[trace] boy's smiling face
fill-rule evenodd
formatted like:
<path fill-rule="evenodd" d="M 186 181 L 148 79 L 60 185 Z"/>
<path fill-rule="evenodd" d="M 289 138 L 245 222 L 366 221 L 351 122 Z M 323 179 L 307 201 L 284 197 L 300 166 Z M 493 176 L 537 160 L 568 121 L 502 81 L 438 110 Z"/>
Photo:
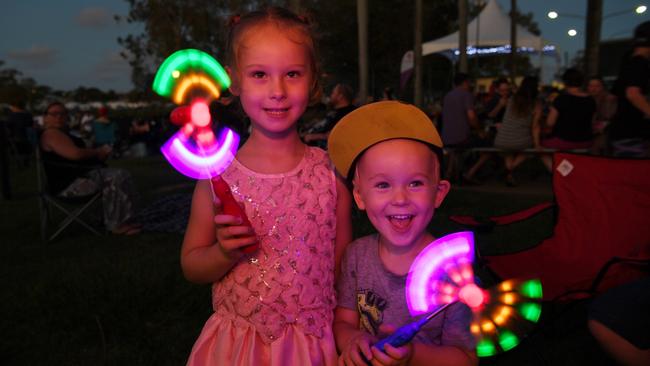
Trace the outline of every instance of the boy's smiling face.
<path fill-rule="evenodd" d="M 353 195 L 359 208 L 366 211 L 371 222 L 381 235 L 381 244 L 403 248 L 418 248 L 423 244 L 427 244 L 430 238 L 427 228 L 435 209 L 440 205 L 450 188 L 449 182 L 440 180 L 438 162 L 435 154 L 424 143 L 406 139 L 393 139 L 378 143 L 365 151 L 359 161 L 355 175 Z"/>

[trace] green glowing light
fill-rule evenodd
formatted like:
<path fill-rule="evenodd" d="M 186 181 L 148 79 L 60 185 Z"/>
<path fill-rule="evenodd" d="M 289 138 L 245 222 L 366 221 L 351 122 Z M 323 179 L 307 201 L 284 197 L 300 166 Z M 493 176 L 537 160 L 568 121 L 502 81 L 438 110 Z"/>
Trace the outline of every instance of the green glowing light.
<path fill-rule="evenodd" d="M 542 286 L 540 281 L 536 279 L 532 279 L 534 280 L 529 280 L 521 284 L 521 293 L 526 296 L 530 298 L 542 298 Z"/>
<path fill-rule="evenodd" d="M 488 357 L 496 354 L 497 351 L 495 346 L 490 340 L 486 339 L 483 339 L 478 342 L 476 347 L 477 355 L 480 357 Z"/>
<path fill-rule="evenodd" d="M 509 331 L 505 330 L 504 329 L 499 336 L 499 343 L 501 347 L 504 351 L 507 351 L 513 348 L 519 344 L 519 340 L 517 336 L 513 333 Z"/>
<path fill-rule="evenodd" d="M 231 82 L 224 68 L 210 55 L 202 51 L 194 49 L 184 49 L 176 52 L 169 56 L 163 63 L 157 71 L 153 84 L 153 90 L 161 96 L 168 97 L 172 94 L 174 87 L 178 81 L 184 78 L 179 76 L 189 70 L 202 71 L 218 82 L 221 88 L 225 89 L 229 87 Z"/>
<path fill-rule="evenodd" d="M 532 322 L 537 322 L 541 314 L 541 310 L 542 310 L 540 305 L 535 303 L 523 303 L 519 308 L 520 313 L 523 317 Z"/>

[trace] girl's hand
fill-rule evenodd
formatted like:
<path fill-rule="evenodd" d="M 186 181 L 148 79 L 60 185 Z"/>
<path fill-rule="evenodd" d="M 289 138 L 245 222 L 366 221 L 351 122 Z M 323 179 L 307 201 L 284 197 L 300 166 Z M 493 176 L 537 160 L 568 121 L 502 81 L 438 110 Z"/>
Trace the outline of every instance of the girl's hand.
<path fill-rule="evenodd" d="M 364 332 L 360 332 L 350 340 L 347 347 L 343 349 L 338 360 L 338 366 L 366 366 L 367 364 L 366 360 L 369 360 L 373 358 L 373 354 L 371 350 L 371 346 L 373 339 L 370 335 Z"/>
<path fill-rule="evenodd" d="M 372 347 L 373 358 L 372 361 L 372 365 L 389 365 L 393 366 L 398 365 L 408 365 L 413 355 L 413 344 L 410 342 L 401 347 L 394 347 L 387 343 L 384 347 L 383 352 L 375 347 Z M 382 324 L 379 328 L 380 332 L 386 334 L 390 334 L 396 331 L 398 329 L 392 325 Z"/>
<path fill-rule="evenodd" d="M 257 243 L 257 238 L 252 227 L 247 225 L 242 225 L 242 219 L 231 215 L 221 214 L 221 204 L 216 197 L 215 207 L 218 213 L 214 217 L 214 221 L 216 225 L 216 232 L 217 244 L 225 256 L 234 259 L 236 259 L 242 256 L 241 248 L 250 245 Z"/>

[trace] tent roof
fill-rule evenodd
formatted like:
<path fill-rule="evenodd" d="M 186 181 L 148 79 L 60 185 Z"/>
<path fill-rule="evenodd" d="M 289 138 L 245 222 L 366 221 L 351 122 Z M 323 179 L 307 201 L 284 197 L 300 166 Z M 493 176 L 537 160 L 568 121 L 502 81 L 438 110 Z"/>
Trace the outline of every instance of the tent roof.
<path fill-rule="evenodd" d="M 510 18 L 508 14 L 504 12 L 496 0 L 488 0 L 486 5 L 479 15 L 468 24 L 467 45 L 472 47 L 499 46 L 510 45 Z M 459 44 L 459 30 L 453 33 L 435 40 L 429 41 L 422 44 L 422 54 L 427 55 L 447 50 L 457 49 Z M 540 37 L 533 34 L 520 25 L 517 25 L 517 47 L 526 47 L 539 51 L 549 42 Z M 403 59 L 401 68 L 403 72 L 412 68 L 412 55 L 410 61 Z"/>

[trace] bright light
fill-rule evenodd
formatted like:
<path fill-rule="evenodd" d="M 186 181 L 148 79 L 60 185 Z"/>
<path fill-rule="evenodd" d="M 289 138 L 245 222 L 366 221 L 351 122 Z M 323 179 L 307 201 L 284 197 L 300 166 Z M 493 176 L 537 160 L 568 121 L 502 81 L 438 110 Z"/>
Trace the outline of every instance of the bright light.
<path fill-rule="evenodd" d="M 556 19 L 558 17 L 558 13 L 554 11 L 549 11 L 547 15 L 548 17 L 548 18 L 552 19 Z"/>
<path fill-rule="evenodd" d="M 639 6 L 635 9 L 635 12 L 638 14 L 643 14 L 647 9 L 647 7 L 645 5 L 641 5 Z"/>
<path fill-rule="evenodd" d="M 575 29 L 572 29 L 568 30 L 567 34 L 572 37 L 573 37 L 577 35 L 577 31 Z"/>

